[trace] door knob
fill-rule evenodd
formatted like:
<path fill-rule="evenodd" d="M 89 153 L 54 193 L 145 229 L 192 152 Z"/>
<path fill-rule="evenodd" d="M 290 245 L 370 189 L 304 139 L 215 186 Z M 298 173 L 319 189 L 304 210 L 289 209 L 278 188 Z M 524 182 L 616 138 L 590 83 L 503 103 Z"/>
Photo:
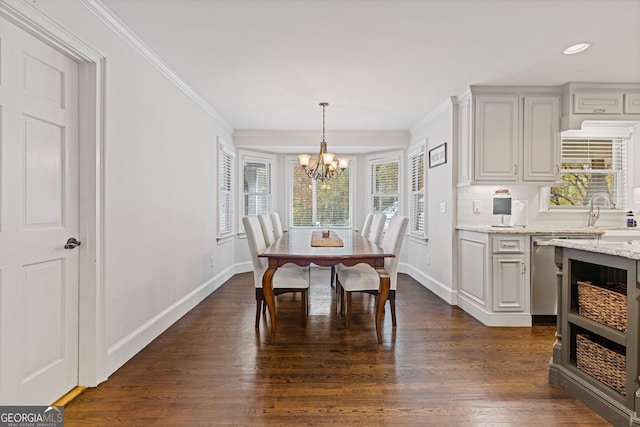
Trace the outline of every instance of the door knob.
<path fill-rule="evenodd" d="M 72 237 L 68 239 L 64 247 L 66 249 L 73 249 L 76 247 L 81 245 L 81 242 L 76 239 Z"/>

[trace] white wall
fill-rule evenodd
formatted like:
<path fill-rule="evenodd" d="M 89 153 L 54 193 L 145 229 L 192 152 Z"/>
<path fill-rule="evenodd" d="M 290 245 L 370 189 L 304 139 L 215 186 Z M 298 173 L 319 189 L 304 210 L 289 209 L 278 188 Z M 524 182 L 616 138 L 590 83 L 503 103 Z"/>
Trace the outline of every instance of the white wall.
<path fill-rule="evenodd" d="M 216 240 L 217 211 L 216 206 L 217 159 L 216 150 L 217 137 L 232 142 L 229 126 L 207 111 L 85 7 L 75 0 L 58 0 L 54 2 L 39 2 L 34 5 L 106 57 L 104 168 L 104 283 L 106 346 L 106 372 L 97 374 L 108 375 L 117 369 L 231 275 L 235 258 L 234 241 L 218 246 Z M 215 262 L 211 268 L 211 255 Z"/>
<path fill-rule="evenodd" d="M 428 241 L 407 237 L 406 258 L 406 272 L 445 301 L 455 305 L 456 291 L 453 287 L 453 265 L 452 256 L 454 248 L 456 210 L 454 194 L 453 168 L 456 151 L 452 135 L 453 117 L 452 103 L 448 100 L 412 129 L 410 152 L 414 146 L 426 143 L 427 151 L 445 142 L 447 143 L 447 163 L 427 170 L 427 181 L 426 224 Z M 445 212 L 440 212 L 443 205 Z"/>

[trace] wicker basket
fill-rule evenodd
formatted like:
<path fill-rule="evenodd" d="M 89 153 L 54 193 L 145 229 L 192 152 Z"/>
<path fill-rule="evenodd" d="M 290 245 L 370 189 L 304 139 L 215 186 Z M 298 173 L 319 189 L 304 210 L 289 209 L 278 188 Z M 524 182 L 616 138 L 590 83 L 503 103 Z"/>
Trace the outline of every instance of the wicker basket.
<path fill-rule="evenodd" d="M 622 283 L 608 283 L 605 285 L 594 285 L 590 282 L 586 282 L 578 281 L 578 310 L 580 315 L 602 324 L 626 333 L 627 327 L 627 306 L 626 285 Z"/>
<path fill-rule="evenodd" d="M 590 340 L 588 336 L 576 334 L 576 348 L 577 368 L 600 381 L 623 395 L 626 395 L 626 357 L 614 351 L 600 345 Z"/>

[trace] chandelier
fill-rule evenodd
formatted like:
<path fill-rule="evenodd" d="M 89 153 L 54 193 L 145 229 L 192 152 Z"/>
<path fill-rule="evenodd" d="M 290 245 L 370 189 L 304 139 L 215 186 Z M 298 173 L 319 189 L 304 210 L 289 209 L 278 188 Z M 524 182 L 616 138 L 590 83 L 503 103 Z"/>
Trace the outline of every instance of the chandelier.
<path fill-rule="evenodd" d="M 334 160 L 334 154 L 327 152 L 327 144 L 325 140 L 325 108 L 329 104 L 326 102 L 320 102 L 323 111 L 322 134 L 322 140 L 320 144 L 320 150 L 316 159 L 310 164 L 311 156 L 306 154 L 302 154 L 298 156 L 301 167 L 310 178 L 314 180 L 318 180 L 323 182 L 340 176 L 348 166 L 349 159 L 341 158 Z"/>

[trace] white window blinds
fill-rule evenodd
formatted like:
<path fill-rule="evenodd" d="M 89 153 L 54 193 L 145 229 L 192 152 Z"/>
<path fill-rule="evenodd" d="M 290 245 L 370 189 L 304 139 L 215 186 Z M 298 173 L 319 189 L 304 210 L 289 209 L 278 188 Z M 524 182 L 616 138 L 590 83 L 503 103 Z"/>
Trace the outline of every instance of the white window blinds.
<path fill-rule="evenodd" d="M 244 206 L 243 213 L 247 216 L 252 216 L 264 213 L 270 212 L 271 196 L 271 163 L 267 161 L 251 160 L 243 160 L 243 179 L 244 195 L 243 202 Z"/>
<path fill-rule="evenodd" d="M 308 227 L 315 226 L 350 227 L 350 168 L 346 169 L 339 177 L 326 182 L 321 182 L 310 179 L 299 165 L 292 163 L 290 167 L 291 187 L 292 198 L 291 203 L 292 227 Z"/>
<path fill-rule="evenodd" d="M 388 223 L 392 217 L 398 213 L 399 185 L 399 160 L 373 162 L 370 164 L 371 212 L 382 212 L 386 214 Z"/>
<path fill-rule="evenodd" d="M 425 232 L 425 156 L 423 150 L 409 157 L 410 169 L 410 192 L 411 196 L 410 209 L 410 218 L 409 231 L 410 233 L 424 236 Z"/>
<path fill-rule="evenodd" d="M 617 208 L 624 208 L 626 200 L 627 185 L 626 181 L 627 163 L 627 155 L 626 140 L 621 138 L 595 138 L 591 139 L 563 139 L 561 151 L 561 185 L 552 187 L 550 194 L 550 206 L 557 207 L 586 206 L 594 195 L 600 193 L 607 193 L 615 203 Z M 605 198 L 600 197 L 595 200 L 597 204 L 607 207 Z"/>
<path fill-rule="evenodd" d="M 219 152 L 219 194 L 218 198 L 219 208 L 218 231 L 219 237 L 232 232 L 232 168 L 233 156 L 221 146 Z"/>

